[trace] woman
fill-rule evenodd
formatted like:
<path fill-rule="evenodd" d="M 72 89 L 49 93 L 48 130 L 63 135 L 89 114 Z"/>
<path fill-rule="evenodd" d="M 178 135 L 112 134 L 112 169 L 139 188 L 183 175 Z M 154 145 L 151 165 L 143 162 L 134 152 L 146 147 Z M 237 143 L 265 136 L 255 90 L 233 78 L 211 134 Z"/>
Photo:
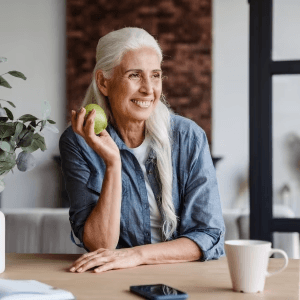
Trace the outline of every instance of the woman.
<path fill-rule="evenodd" d="M 108 119 L 108 127 L 98 135 L 93 132 L 95 112 L 91 112 L 86 119 L 84 107 L 79 113 L 72 111 L 71 125 L 65 130 L 60 139 L 59 144 L 62 162 L 62 168 L 70 203 L 70 220 L 72 231 L 78 240 L 77 245 L 89 251 L 74 262 L 70 271 L 80 273 L 95 267 L 94 272 L 100 272 L 114 269 L 134 267 L 143 264 L 154 264 L 216 259 L 224 255 L 224 236 L 225 230 L 216 177 L 205 132 L 194 122 L 188 119 L 174 114 L 162 95 L 162 52 L 156 40 L 144 30 L 139 28 L 124 28 L 109 33 L 99 40 L 92 82 L 83 101 L 83 106 L 96 102 L 104 109 Z"/>

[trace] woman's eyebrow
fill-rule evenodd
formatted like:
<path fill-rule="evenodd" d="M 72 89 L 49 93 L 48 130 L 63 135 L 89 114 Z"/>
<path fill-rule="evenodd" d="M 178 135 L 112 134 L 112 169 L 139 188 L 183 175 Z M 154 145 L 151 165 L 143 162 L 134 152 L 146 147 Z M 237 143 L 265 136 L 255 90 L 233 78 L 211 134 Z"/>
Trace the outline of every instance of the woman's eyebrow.
<path fill-rule="evenodd" d="M 128 70 L 124 73 L 127 74 L 125 73 L 133 71 L 138 72 L 143 72 L 143 70 L 141 69 L 132 69 Z M 154 69 L 156 70 L 152 70 L 152 72 L 162 72 L 162 70 L 160 69 Z"/>

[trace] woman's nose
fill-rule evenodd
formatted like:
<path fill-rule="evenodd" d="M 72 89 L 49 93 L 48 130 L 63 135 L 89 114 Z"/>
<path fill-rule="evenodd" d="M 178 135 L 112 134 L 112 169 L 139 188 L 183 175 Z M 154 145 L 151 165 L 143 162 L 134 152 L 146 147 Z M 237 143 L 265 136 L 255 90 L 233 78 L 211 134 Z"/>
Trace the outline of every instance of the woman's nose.
<path fill-rule="evenodd" d="M 148 94 L 152 94 L 153 92 L 153 88 L 151 80 L 148 78 L 144 79 L 143 79 L 141 84 L 140 91 L 141 92 Z"/>

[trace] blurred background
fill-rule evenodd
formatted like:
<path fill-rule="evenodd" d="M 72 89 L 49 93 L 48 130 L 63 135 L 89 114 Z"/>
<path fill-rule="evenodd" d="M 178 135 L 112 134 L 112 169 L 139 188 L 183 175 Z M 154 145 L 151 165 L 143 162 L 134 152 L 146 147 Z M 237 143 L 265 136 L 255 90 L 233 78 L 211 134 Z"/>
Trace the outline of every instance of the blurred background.
<path fill-rule="evenodd" d="M 27 113 L 42 118 L 41 103 L 46 99 L 52 107 L 50 119 L 55 121 L 60 134 L 44 131 L 47 149 L 44 153 L 39 150 L 33 153 L 38 165 L 31 171 L 24 173 L 16 168 L 5 177 L 6 188 L 2 193 L 2 208 L 67 207 L 59 159 L 58 140 L 69 121 L 71 109 L 79 109 L 90 80 L 95 62 L 95 48 L 100 37 L 113 30 L 133 26 L 144 28 L 158 40 L 165 56 L 162 68 L 166 78 L 163 84 L 163 91 L 173 110 L 177 113 L 193 120 L 205 130 L 209 140 L 212 156 L 221 158 L 216 167 L 223 209 L 247 208 L 249 204 L 248 174 L 249 152 L 249 5 L 247 0 L 163 0 L 159 1 L 73 0 L 0 0 L 0 56 L 9 60 L 0 64 L 0 75 L 12 70 L 21 71 L 27 78 L 26 82 L 14 77 L 7 78 L 13 89 L 0 88 L 0 98 L 13 101 L 17 108 L 10 108 L 16 118 Z M 300 218 L 300 75 L 273 76 L 273 203 L 286 204 Z M 273 11 L 273 60 L 300 60 L 300 0 L 274 0 Z"/>

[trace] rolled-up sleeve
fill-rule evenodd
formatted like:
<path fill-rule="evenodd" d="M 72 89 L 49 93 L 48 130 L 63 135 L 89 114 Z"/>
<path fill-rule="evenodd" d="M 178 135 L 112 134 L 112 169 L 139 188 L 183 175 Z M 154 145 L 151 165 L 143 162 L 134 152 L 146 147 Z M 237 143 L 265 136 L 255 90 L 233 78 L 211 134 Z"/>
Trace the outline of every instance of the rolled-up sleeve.
<path fill-rule="evenodd" d="M 83 156 L 75 134 L 73 130 L 67 129 L 61 136 L 59 140 L 59 147 L 61 159 L 61 167 L 70 206 L 69 214 L 69 218 L 72 230 L 75 236 L 79 239 L 80 243 L 73 242 L 78 246 L 86 249 L 83 243 L 83 231 L 85 222 L 91 212 L 95 206 L 100 195 L 87 187 L 87 183 L 91 175 L 90 169 L 86 161 Z"/>
<path fill-rule="evenodd" d="M 184 201 L 181 216 L 180 229 L 178 238 L 182 237 L 186 237 L 194 241 L 202 251 L 203 255 L 200 261 L 204 261 L 218 258 L 225 255 L 224 246 L 225 226 L 221 206 L 218 186 L 215 169 L 212 160 L 206 135 L 202 130 L 200 138 L 195 138 L 193 142 L 194 145 L 189 162 L 189 169 L 186 175 L 186 180 L 184 190 Z"/>

